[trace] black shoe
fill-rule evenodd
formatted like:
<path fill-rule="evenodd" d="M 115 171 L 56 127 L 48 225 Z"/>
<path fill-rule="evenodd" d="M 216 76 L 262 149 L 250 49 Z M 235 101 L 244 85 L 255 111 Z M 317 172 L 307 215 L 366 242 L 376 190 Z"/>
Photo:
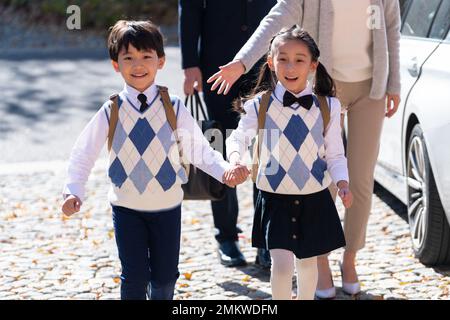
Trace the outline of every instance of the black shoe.
<path fill-rule="evenodd" d="M 266 269 L 270 269 L 271 265 L 271 262 L 270 251 L 265 249 L 259 248 L 258 247 L 256 257 L 255 264 L 259 265 L 263 268 Z"/>
<path fill-rule="evenodd" d="M 237 266 L 242 266 L 246 265 L 246 261 L 243 255 L 238 246 L 238 241 L 225 241 L 220 243 L 219 242 L 218 251 L 219 257 L 221 264 L 232 267 Z"/>

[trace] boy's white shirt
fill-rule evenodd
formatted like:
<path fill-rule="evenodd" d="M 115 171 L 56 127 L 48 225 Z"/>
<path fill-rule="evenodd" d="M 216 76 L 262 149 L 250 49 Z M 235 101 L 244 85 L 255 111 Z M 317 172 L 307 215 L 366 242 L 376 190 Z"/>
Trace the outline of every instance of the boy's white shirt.
<path fill-rule="evenodd" d="M 68 176 L 63 191 L 63 195 L 74 195 L 80 198 L 81 202 L 85 200 L 85 185 L 88 179 L 90 173 L 100 153 L 108 138 L 109 126 L 109 121 L 103 105 L 100 109 L 89 122 L 78 137 L 72 150 L 67 170 Z M 179 137 L 183 151 L 187 159 L 191 164 L 194 159 L 196 166 L 222 183 L 223 174 L 231 167 L 229 163 L 225 161 L 220 153 L 212 149 L 193 117 L 180 99 L 177 99 L 179 105 L 174 105 L 175 112 L 178 108 L 177 121 L 177 130 L 190 134 L 180 134 Z M 139 106 L 137 95 L 142 93 L 126 84 L 121 94 L 125 95 L 134 105 Z M 151 103 L 159 93 L 157 86 L 154 84 L 143 92 L 147 97 L 147 102 Z M 202 161 L 198 162 L 199 159 L 207 159 L 206 162 Z M 200 153 L 202 158 L 197 158 Z"/>
<path fill-rule="evenodd" d="M 341 106 L 340 101 L 336 98 L 331 98 L 330 111 L 330 121 L 324 135 L 325 157 L 327 165 L 327 170 L 335 184 L 342 180 L 349 182 L 347 163 L 341 133 Z M 227 158 L 230 159 L 231 153 L 238 153 L 241 161 L 242 160 L 258 130 L 258 116 L 256 112 L 253 100 L 248 100 L 244 106 L 245 113 L 241 118 L 237 127 L 226 141 Z M 283 96 L 286 90 L 282 84 L 278 82 L 273 94 L 279 101 L 283 101 Z M 312 89 L 309 83 L 303 91 L 298 94 L 293 94 L 297 97 L 312 94 Z M 293 107 L 299 106 L 294 104 Z"/>

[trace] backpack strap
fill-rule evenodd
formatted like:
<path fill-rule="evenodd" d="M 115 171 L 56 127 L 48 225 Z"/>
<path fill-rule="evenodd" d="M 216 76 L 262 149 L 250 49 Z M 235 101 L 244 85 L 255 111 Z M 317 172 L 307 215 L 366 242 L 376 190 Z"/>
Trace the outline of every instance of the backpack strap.
<path fill-rule="evenodd" d="M 177 120 L 175 112 L 168 92 L 168 88 L 163 86 L 158 86 L 159 92 L 162 99 L 166 117 L 170 125 L 175 136 L 176 141 L 179 152 L 180 161 L 186 172 L 187 176 L 189 176 L 189 171 L 190 167 L 184 159 L 182 150 L 177 132 Z"/>
<path fill-rule="evenodd" d="M 269 90 L 264 93 L 261 98 L 261 102 L 259 107 L 258 120 L 258 128 L 256 142 L 255 140 L 253 151 L 252 176 L 253 183 L 256 183 L 257 174 L 259 166 L 260 150 L 264 132 L 263 131 L 265 125 L 266 115 L 269 104 L 272 91 Z"/>
<path fill-rule="evenodd" d="M 169 96 L 167 87 L 159 86 L 158 85 L 159 92 L 161 96 L 163 103 L 164 108 L 168 122 L 175 134 L 178 142 L 178 138 L 176 134 L 177 124 L 176 114 L 175 114 L 172 103 Z"/>
<path fill-rule="evenodd" d="M 317 95 L 318 100 L 319 102 L 319 106 L 321 113 L 323 121 L 323 134 L 325 137 L 325 133 L 327 128 L 330 121 L 330 111 L 327 97 Z"/>
<path fill-rule="evenodd" d="M 110 96 L 110 119 L 109 123 L 108 142 L 108 149 L 109 153 L 112 147 L 112 143 L 114 135 L 118 120 L 118 108 L 119 110 L 118 103 L 118 98 L 119 98 L 118 94 L 114 94 Z"/>

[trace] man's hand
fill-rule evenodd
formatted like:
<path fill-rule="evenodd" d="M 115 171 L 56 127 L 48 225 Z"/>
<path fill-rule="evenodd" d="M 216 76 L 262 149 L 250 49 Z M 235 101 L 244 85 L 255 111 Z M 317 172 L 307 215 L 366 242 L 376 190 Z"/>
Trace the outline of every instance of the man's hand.
<path fill-rule="evenodd" d="M 245 73 L 245 67 L 240 60 L 236 60 L 218 68 L 221 70 L 211 76 L 207 81 L 208 84 L 214 81 L 214 83 L 211 88 L 211 91 L 214 91 L 220 84 L 220 87 L 217 94 L 222 94 L 226 95 L 229 91 L 234 83 Z"/>
<path fill-rule="evenodd" d="M 74 195 L 69 195 L 65 200 L 62 207 L 62 211 L 66 216 L 70 216 L 77 212 L 79 212 L 82 204 L 81 200 L 76 196 Z"/>
<path fill-rule="evenodd" d="M 389 118 L 391 118 L 397 111 L 399 106 L 400 100 L 401 100 L 399 95 L 394 95 L 388 94 L 387 97 L 386 101 L 387 105 L 386 106 L 386 111 L 387 109 L 385 116 Z"/>
<path fill-rule="evenodd" d="M 353 200 L 353 196 L 349 188 L 348 182 L 341 180 L 343 181 L 339 181 L 337 184 L 339 190 L 338 194 L 341 199 L 343 203 L 345 208 L 347 208 L 351 207 Z"/>
<path fill-rule="evenodd" d="M 194 93 L 194 89 L 201 93 L 202 89 L 202 74 L 200 68 L 196 67 L 192 67 L 184 70 L 184 92 L 186 96 L 191 95 Z"/>

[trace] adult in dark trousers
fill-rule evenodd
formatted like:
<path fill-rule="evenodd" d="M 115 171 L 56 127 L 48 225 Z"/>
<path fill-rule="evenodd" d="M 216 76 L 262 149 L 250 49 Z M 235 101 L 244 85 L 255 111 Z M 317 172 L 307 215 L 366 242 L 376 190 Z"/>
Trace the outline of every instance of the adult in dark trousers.
<path fill-rule="evenodd" d="M 238 81 L 228 95 L 218 95 L 210 91 L 210 86 L 206 84 L 206 80 L 215 73 L 218 67 L 225 64 L 233 58 L 235 54 L 246 42 L 256 29 L 263 18 L 277 2 L 273 0 L 229 0 L 225 1 L 209 0 L 179 0 L 179 32 L 182 57 L 182 66 L 185 75 L 184 86 L 184 91 L 186 95 L 192 94 L 194 90 L 202 91 L 210 119 L 220 122 L 223 128 L 224 143 L 226 130 L 235 129 L 238 123 L 238 114 L 232 111 L 232 101 L 242 95 L 249 93 L 258 73 L 259 64 Z M 239 230 L 237 226 L 238 208 L 236 189 L 227 187 L 226 195 L 223 200 L 211 202 L 214 222 L 217 232 L 215 237 L 218 242 L 218 250 L 221 263 L 228 266 L 246 265 L 246 261 L 239 248 L 238 239 Z M 264 251 L 258 251 L 257 262 L 264 267 L 270 267 L 270 255 Z"/>

